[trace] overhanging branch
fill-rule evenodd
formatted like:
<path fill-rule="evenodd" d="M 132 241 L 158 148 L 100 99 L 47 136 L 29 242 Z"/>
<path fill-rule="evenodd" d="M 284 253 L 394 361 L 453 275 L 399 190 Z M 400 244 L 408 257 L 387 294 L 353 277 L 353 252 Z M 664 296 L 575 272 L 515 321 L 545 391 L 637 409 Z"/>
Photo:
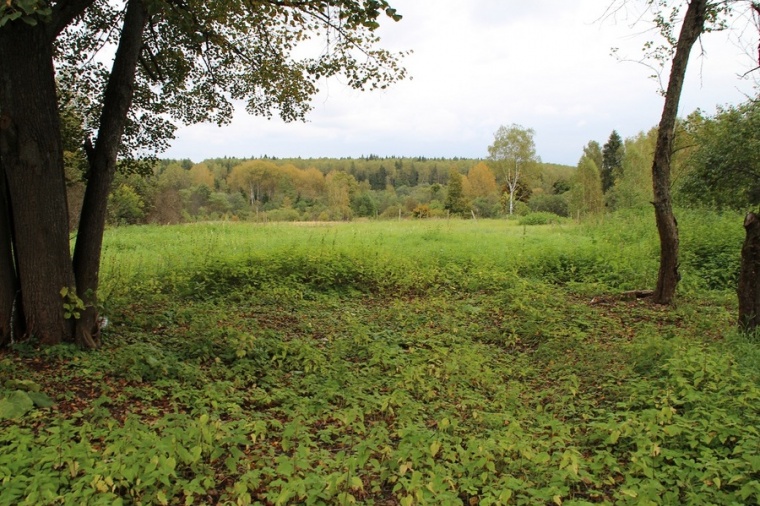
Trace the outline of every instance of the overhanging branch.
<path fill-rule="evenodd" d="M 63 0 L 56 3 L 52 10 L 51 22 L 47 26 L 48 36 L 51 42 L 78 16 L 94 3 L 94 0 Z"/>

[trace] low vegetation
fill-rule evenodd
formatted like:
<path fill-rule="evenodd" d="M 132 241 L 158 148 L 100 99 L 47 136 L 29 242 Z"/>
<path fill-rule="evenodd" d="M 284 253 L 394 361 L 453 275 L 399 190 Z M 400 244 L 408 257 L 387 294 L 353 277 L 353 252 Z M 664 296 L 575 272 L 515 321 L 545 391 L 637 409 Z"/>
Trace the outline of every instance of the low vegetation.
<path fill-rule="evenodd" d="M 582 225 L 541 215 L 532 221 L 446 220 L 326 224 L 201 223 L 168 227 L 146 226 L 112 229 L 106 235 L 102 272 L 103 314 L 108 316 L 103 349 L 85 353 L 64 345 L 35 350 L 34 343 L 16 344 L 0 353 L 0 504 L 543 504 L 748 504 L 760 502 L 760 354 L 756 338 L 735 333 L 735 289 L 743 233 L 740 215 L 679 212 L 683 246 L 681 294 L 676 308 L 664 308 L 620 294 L 653 285 L 657 264 L 657 238 L 649 213 L 627 212 Z"/>

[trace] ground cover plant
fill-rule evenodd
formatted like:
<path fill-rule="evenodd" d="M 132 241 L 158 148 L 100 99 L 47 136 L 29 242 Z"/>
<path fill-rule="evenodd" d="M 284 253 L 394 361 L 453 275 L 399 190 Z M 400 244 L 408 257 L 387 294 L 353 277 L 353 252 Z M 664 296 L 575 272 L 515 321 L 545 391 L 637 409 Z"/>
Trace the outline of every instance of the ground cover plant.
<path fill-rule="evenodd" d="M 653 285 L 657 264 L 657 239 L 648 215 L 629 212 L 583 226 L 566 220 L 538 226 L 514 221 L 462 220 L 346 223 L 317 225 L 222 223 L 118 228 L 107 233 L 102 267 L 104 311 L 109 319 L 102 350 L 86 353 L 64 345 L 37 350 L 34 343 L 16 344 L 0 353 L 0 504 L 675 504 L 750 504 L 760 502 L 760 354 L 756 337 L 736 335 L 734 293 L 743 231 L 740 216 L 681 212 L 683 291 L 675 308 L 663 308 L 620 294 Z"/>

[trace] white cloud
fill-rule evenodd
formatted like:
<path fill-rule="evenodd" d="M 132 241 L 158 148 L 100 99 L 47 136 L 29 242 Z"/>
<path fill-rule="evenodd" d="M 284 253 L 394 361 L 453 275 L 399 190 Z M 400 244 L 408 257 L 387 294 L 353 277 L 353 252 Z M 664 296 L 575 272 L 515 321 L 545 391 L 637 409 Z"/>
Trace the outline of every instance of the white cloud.
<path fill-rule="evenodd" d="M 593 1 L 538 0 L 531 2 L 507 2 L 503 0 L 397 0 L 392 2 L 405 19 L 382 28 L 383 46 L 395 50 L 413 49 L 405 64 L 413 78 L 382 92 L 359 93 L 334 80 L 322 84 L 307 124 L 291 124 L 247 116 L 241 109 L 230 126 L 197 125 L 179 130 L 179 137 L 166 156 L 200 159 L 221 156 L 358 156 L 364 154 L 482 157 L 498 125 L 516 123 L 535 129 L 538 152 L 545 161 L 574 164 L 588 140 L 604 142 L 614 128 L 627 137 L 658 123 L 662 102 L 655 82 L 647 78 L 651 71 L 640 64 L 618 61 L 609 54 L 612 47 L 621 47 L 620 54 L 638 59 L 647 27 L 630 26 L 634 14 L 598 21 L 604 14 L 605 2 Z M 751 83 L 735 78 L 749 66 L 742 49 L 725 32 L 704 36 L 705 58 L 693 57 L 680 110 L 687 112 L 699 107 L 711 112 L 717 104 L 739 102 L 752 91 Z"/>

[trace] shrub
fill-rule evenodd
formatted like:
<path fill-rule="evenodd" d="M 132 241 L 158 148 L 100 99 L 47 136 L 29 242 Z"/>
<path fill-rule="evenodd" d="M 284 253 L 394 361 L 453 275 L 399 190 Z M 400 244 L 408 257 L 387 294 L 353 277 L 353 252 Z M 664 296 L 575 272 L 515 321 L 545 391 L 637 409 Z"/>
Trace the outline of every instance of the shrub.
<path fill-rule="evenodd" d="M 521 217 L 519 221 L 519 225 L 543 225 L 560 223 L 561 219 L 558 215 L 550 212 L 534 212 Z"/>
<path fill-rule="evenodd" d="M 681 211 L 678 219 L 685 224 L 681 228 L 682 245 L 681 263 L 683 274 L 689 276 L 691 281 L 696 281 L 698 285 L 708 289 L 735 289 L 738 283 L 741 258 L 741 250 L 744 234 L 741 215 L 737 213 L 718 214 Z"/>
<path fill-rule="evenodd" d="M 421 204 L 416 206 L 412 212 L 413 216 L 416 218 L 429 218 L 431 214 L 431 210 L 429 206 L 425 204 Z"/>
<path fill-rule="evenodd" d="M 514 202 L 513 212 L 514 216 L 520 217 L 530 214 L 530 209 L 526 203 L 518 200 Z"/>
<path fill-rule="evenodd" d="M 528 203 L 528 205 L 532 212 L 547 212 L 555 214 L 559 216 L 565 217 L 569 216 L 568 204 L 566 198 L 560 195 L 538 194 L 539 195 L 534 195 Z"/>
<path fill-rule="evenodd" d="M 286 208 L 282 209 L 276 209 L 268 212 L 267 217 L 269 221 L 292 222 L 301 220 L 301 216 L 299 212 L 292 208 Z"/>
<path fill-rule="evenodd" d="M 472 207 L 476 215 L 483 218 L 492 218 L 498 216 L 501 210 L 501 206 L 499 200 L 494 196 L 489 197 L 478 197 L 472 201 Z"/>
<path fill-rule="evenodd" d="M 408 214 L 404 209 L 396 205 L 392 205 L 387 208 L 381 213 L 380 217 L 382 218 L 389 219 L 398 218 L 401 211 L 401 216 L 407 216 Z"/>

